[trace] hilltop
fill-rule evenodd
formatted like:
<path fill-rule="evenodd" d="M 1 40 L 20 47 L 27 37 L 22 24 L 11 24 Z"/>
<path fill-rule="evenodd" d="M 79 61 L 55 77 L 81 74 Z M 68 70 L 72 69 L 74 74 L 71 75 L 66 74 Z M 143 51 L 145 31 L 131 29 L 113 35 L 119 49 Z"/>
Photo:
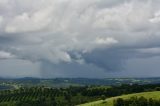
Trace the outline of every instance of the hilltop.
<path fill-rule="evenodd" d="M 113 106 L 113 101 L 118 98 L 128 99 L 132 97 L 136 97 L 134 96 L 139 97 L 141 97 L 142 96 L 149 99 L 150 98 L 158 100 L 160 99 L 160 91 L 154 91 L 150 92 L 146 92 L 138 93 L 130 94 L 119 96 L 109 98 L 104 100 L 105 101 L 101 100 L 97 101 L 83 104 L 77 106 Z"/>

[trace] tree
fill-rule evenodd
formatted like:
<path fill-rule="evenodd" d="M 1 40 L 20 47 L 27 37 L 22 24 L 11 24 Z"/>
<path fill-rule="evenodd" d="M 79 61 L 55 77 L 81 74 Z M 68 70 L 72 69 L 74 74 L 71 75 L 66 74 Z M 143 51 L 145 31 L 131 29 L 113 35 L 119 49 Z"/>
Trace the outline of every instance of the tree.
<path fill-rule="evenodd" d="M 106 98 L 106 96 L 105 95 L 101 95 L 101 99 L 104 101 Z"/>
<path fill-rule="evenodd" d="M 122 98 L 118 98 L 118 99 L 114 101 L 114 106 L 124 106 L 124 100 Z"/>
<path fill-rule="evenodd" d="M 160 87 L 156 87 L 155 89 L 156 91 L 160 91 Z"/>

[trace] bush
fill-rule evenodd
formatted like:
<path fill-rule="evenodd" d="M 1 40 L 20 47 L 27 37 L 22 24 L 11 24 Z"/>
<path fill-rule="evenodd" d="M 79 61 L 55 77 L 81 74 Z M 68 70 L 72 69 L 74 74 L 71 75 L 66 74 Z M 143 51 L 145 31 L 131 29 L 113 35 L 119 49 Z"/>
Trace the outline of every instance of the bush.
<path fill-rule="evenodd" d="M 148 99 L 147 99 L 143 97 L 138 97 L 140 98 L 134 97 L 132 97 L 128 99 L 117 98 L 119 99 L 114 100 L 114 106 L 160 106 L 160 101 L 158 100 L 153 100 L 152 98 Z"/>
<path fill-rule="evenodd" d="M 160 91 L 160 87 L 156 87 L 155 89 L 156 91 Z"/>

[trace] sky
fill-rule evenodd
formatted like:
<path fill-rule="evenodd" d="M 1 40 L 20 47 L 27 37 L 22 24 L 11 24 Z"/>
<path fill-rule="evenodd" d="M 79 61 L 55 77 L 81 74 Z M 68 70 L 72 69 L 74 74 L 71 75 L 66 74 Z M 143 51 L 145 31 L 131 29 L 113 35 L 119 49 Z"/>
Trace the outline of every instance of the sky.
<path fill-rule="evenodd" d="M 45 78 L 68 77 L 102 78 L 113 77 L 156 77 L 160 76 L 160 26 L 160 0 L 0 0 L 0 77 L 38 77 Z"/>

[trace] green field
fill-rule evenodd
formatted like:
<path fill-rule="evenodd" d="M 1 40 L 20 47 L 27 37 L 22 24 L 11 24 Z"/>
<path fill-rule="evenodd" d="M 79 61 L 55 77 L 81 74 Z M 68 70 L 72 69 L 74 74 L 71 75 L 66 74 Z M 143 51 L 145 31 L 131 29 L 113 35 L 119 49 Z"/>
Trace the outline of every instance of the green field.
<path fill-rule="evenodd" d="M 146 98 L 160 99 L 160 91 L 156 91 L 152 92 L 149 92 L 137 93 L 125 95 L 115 97 L 109 98 L 103 101 L 104 100 L 101 100 L 97 101 L 84 104 L 80 105 L 77 106 L 113 106 L 113 100 L 115 100 L 117 98 L 121 98 L 126 99 L 134 96 L 141 97 L 142 96 Z"/>

